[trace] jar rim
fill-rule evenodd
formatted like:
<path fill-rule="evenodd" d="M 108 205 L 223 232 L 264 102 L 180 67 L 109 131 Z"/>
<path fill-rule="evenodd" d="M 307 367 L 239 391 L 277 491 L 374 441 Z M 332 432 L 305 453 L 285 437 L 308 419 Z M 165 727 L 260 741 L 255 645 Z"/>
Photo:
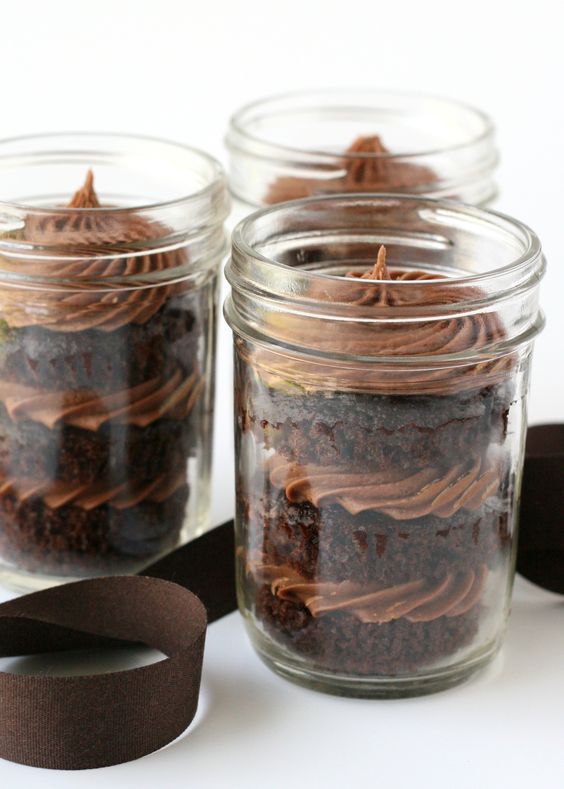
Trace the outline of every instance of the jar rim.
<path fill-rule="evenodd" d="M 258 158 L 280 161 L 287 161 L 291 158 L 307 156 L 313 158 L 320 163 L 327 162 L 334 162 L 336 158 L 343 160 L 406 160 L 456 151 L 477 145 L 494 135 L 494 123 L 488 114 L 470 104 L 435 94 L 420 92 L 349 88 L 331 89 L 302 90 L 271 95 L 251 102 L 238 109 L 230 118 L 226 143 L 229 150 L 240 148 L 248 152 L 243 143 L 260 145 L 261 152 L 252 151 L 252 155 Z M 480 131 L 458 142 L 399 153 L 356 152 L 350 153 L 308 148 L 303 148 L 276 143 L 249 131 L 248 126 L 249 116 L 262 108 L 265 112 L 279 103 L 307 98 L 310 104 L 315 98 L 327 100 L 332 97 L 346 98 L 353 95 L 385 99 L 398 99 L 403 101 L 438 107 L 451 112 L 464 113 L 478 121 L 481 126 Z M 324 108 L 328 110 L 337 108 L 329 104 Z M 233 135 L 240 137 L 241 141 L 233 139 Z"/>
<path fill-rule="evenodd" d="M 157 146 L 167 150 L 187 154 L 209 167 L 208 182 L 189 193 L 170 199 L 150 201 L 126 206 L 102 206 L 94 208 L 63 207 L 65 212 L 71 215 L 93 215 L 110 214 L 114 215 L 128 213 L 187 206 L 212 198 L 219 192 L 226 191 L 226 179 L 224 171 L 218 160 L 201 149 L 175 141 L 157 136 L 118 132 L 71 130 L 62 132 L 48 132 L 14 136 L 0 139 L 0 171 L 4 162 L 12 159 L 17 154 L 4 153 L 4 146 L 28 143 L 69 139 L 88 140 L 114 140 L 124 143 L 128 141 Z M 48 215 L 61 210 L 61 207 L 47 206 L 39 206 L 21 201 L 0 199 L 0 209 L 15 209 L 23 211 L 27 214 Z M 227 209 L 220 219 L 223 220 L 227 214 Z"/>
<path fill-rule="evenodd" d="M 448 285 L 467 284 L 473 285 L 516 272 L 537 259 L 544 261 L 541 243 L 537 235 L 529 226 L 514 218 L 498 211 L 489 210 L 449 200 L 439 200 L 423 196 L 392 193 L 369 193 L 363 192 L 316 196 L 287 202 L 260 209 L 247 216 L 237 224 L 232 233 L 232 246 L 234 252 L 239 252 L 275 269 L 281 269 L 288 272 L 296 272 L 295 268 L 267 256 L 256 250 L 248 241 L 246 236 L 257 220 L 289 211 L 299 211 L 315 204 L 360 203 L 368 204 L 398 202 L 408 204 L 421 203 L 476 220 L 495 220 L 508 228 L 512 228 L 515 236 L 519 233 L 525 242 L 525 249 L 516 259 L 509 263 L 488 271 L 465 275 L 448 277 Z M 333 281 L 337 279 L 348 282 L 354 282 L 345 277 L 308 269 L 300 268 L 299 273 L 315 281 Z M 408 280 L 381 280 L 385 283 L 391 283 L 394 287 L 405 288 L 413 287 L 413 282 Z M 417 287 L 430 288 L 437 285 L 437 280 L 417 280 Z"/>

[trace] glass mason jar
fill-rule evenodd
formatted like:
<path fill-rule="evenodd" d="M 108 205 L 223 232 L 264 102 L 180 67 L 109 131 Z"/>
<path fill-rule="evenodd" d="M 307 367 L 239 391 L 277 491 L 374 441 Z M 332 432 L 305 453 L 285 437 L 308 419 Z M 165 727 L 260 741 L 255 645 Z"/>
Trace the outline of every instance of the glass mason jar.
<path fill-rule="evenodd" d="M 455 101 L 425 95 L 364 90 L 334 90 L 290 94 L 257 101 L 240 109 L 232 118 L 226 140 L 230 155 L 230 188 L 236 200 L 236 211 L 240 219 L 255 207 L 326 193 L 375 192 L 422 194 L 435 198 L 447 198 L 484 206 L 497 194 L 493 174 L 498 162 L 492 122 L 483 112 Z"/>
<path fill-rule="evenodd" d="M 208 526 L 214 355 L 218 273 L 226 245 L 223 223 L 229 209 L 223 174 L 218 164 L 204 153 L 179 145 L 135 136 L 96 134 L 55 134 L 0 142 L 0 581 L 16 587 L 42 587 L 68 578 L 136 572 Z"/>
<path fill-rule="evenodd" d="M 459 682 L 491 659 L 501 644 L 510 605 L 526 417 L 526 396 L 533 339 L 544 324 L 536 301 L 544 263 L 538 238 L 519 222 L 478 208 L 412 196 L 342 195 L 291 202 L 255 213 L 236 227 L 227 274 L 233 290 L 224 310 L 234 333 L 237 476 L 236 544 L 239 604 L 253 643 L 261 658 L 277 672 L 301 684 L 344 695 L 387 697 L 433 692 Z"/>

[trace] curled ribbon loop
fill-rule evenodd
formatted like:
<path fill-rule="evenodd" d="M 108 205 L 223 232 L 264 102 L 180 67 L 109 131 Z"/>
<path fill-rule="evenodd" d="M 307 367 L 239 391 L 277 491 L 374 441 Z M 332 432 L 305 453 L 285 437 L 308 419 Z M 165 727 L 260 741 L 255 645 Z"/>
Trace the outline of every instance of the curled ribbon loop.
<path fill-rule="evenodd" d="M 32 766 L 59 769 L 82 769 L 106 766 L 132 760 L 156 750 L 173 740 L 191 723 L 197 709 L 206 625 L 236 608 L 234 573 L 234 542 L 232 520 L 175 551 L 145 570 L 145 577 L 111 577 L 76 582 L 27 595 L 0 605 L 0 657 L 102 647 L 128 643 L 143 643 L 166 654 L 164 660 L 141 668 L 91 676 L 31 676 L 0 673 L 0 758 Z"/>
<path fill-rule="evenodd" d="M 0 756 L 21 764 L 60 769 L 81 769 L 112 765 L 140 757 L 161 747 L 179 735 L 190 723 L 197 709 L 206 627 L 205 608 L 195 595 L 179 585 L 159 579 L 132 576 L 94 579 L 63 585 L 7 602 L 0 606 L 0 655 L 7 656 L 113 645 L 126 642 L 142 643 L 162 651 L 167 657 L 157 663 L 130 670 L 87 676 L 34 676 L 0 673 Z"/>

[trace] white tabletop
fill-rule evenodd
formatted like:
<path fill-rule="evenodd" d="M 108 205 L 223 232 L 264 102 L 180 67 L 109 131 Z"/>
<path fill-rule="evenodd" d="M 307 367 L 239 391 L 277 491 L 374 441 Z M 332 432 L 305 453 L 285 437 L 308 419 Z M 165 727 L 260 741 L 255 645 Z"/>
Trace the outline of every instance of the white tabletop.
<path fill-rule="evenodd" d="M 342 699 L 299 688 L 274 675 L 254 654 L 246 638 L 237 612 L 215 623 L 208 630 L 200 707 L 195 721 L 184 735 L 161 751 L 129 764 L 77 773 L 33 769 L 5 762 L 0 763 L 2 786 L 34 789 L 108 787 L 219 789 L 225 787 L 283 789 L 309 787 L 336 789 L 357 786 L 403 789 L 417 785 L 458 789 L 539 787 L 543 789 L 561 789 L 564 772 L 564 730 L 562 702 L 564 698 L 564 604 L 561 597 L 540 591 L 518 578 L 505 648 L 492 665 L 480 675 L 456 688 L 431 696 L 406 700 L 378 701 Z"/>
<path fill-rule="evenodd" d="M 52 0 L 47 3 L 9 3 L 3 9 L 0 66 L 2 73 L 2 136 L 74 128 L 125 131 L 159 135 L 198 145 L 226 160 L 221 143 L 228 114 L 239 105 L 264 94 L 306 87 L 356 85 L 434 92 L 480 105 L 496 118 L 502 155 L 498 208 L 529 223 L 540 236 L 550 264 L 541 295 L 549 323 L 536 344 L 530 405 L 530 422 L 564 421 L 563 339 L 564 335 L 563 165 L 562 136 L 564 121 L 561 82 L 564 71 L 562 6 L 550 0 L 508 4 L 477 0 L 465 8 L 448 0 L 428 0 L 424 3 L 307 2 L 287 0 L 281 5 L 257 0 L 192 4 L 176 0 L 127 3 L 99 0 L 94 4 Z M 0 787 L 10 789 L 159 787 L 261 789 L 347 789 L 356 785 L 384 789 L 505 789 L 561 789 L 564 785 L 564 599 L 544 592 L 518 578 L 505 648 L 491 667 L 462 686 L 436 695 L 411 700 L 371 701 L 339 699 L 299 688 L 271 674 L 251 651 L 237 613 L 213 624 L 208 631 L 201 702 L 197 718 L 184 736 L 161 751 L 126 765 L 78 773 L 38 770 L 0 761 Z M 229 330 L 222 324 L 218 357 L 218 403 L 215 449 L 213 521 L 218 524 L 233 514 L 230 371 L 231 358 Z M 97 669 L 113 666 L 111 658 L 90 658 Z M 37 658 L 30 658 L 19 670 L 32 669 Z"/>

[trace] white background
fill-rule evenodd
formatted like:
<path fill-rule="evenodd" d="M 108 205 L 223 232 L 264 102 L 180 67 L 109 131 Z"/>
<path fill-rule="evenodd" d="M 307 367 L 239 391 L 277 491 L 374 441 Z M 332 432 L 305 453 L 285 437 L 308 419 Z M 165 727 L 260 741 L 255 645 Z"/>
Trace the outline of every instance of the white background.
<path fill-rule="evenodd" d="M 495 118 L 503 161 L 498 176 L 502 193 L 496 207 L 528 223 L 540 235 L 549 263 L 541 299 L 549 322 L 536 347 L 530 408 L 531 423 L 564 419 L 564 254 L 563 233 L 564 127 L 564 13 L 560 2 L 471 0 L 309 2 L 305 0 L 205 2 L 81 0 L 2 1 L 0 20 L 0 137 L 36 132 L 79 129 L 133 132 L 162 136 L 202 147 L 224 160 L 222 141 L 229 114 L 244 102 L 272 93 L 307 87 L 358 86 L 420 90 L 453 97 L 478 105 Z M 519 580 L 506 648 L 493 667 L 464 687 L 429 698 L 394 702 L 367 702 L 335 699 L 296 688 L 271 675 L 252 654 L 235 613 L 209 629 L 201 711 L 189 734 L 170 747 L 133 764 L 76 774 L 36 770 L 0 762 L 1 787 L 135 787 L 343 787 L 353 786 L 474 788 L 538 786 L 547 789 L 564 787 L 564 604 Z M 217 523 L 232 514 L 228 331 L 222 326 L 220 338 L 214 517 Z"/>

